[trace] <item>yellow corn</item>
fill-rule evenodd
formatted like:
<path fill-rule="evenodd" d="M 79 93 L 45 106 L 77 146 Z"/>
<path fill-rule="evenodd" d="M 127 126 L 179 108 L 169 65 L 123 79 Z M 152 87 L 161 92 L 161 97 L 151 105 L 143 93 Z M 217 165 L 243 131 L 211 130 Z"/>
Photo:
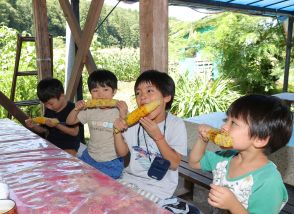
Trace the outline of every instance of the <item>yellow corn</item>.
<path fill-rule="evenodd" d="M 160 100 L 156 100 L 146 104 L 145 104 L 136 109 L 130 113 L 126 116 L 125 120 L 128 126 L 131 126 L 138 122 L 141 118 L 146 116 L 153 111 L 160 105 L 161 101 Z M 114 128 L 114 132 L 117 133 L 120 131 Z"/>
<path fill-rule="evenodd" d="M 146 116 L 153 111 L 160 105 L 161 101 L 160 100 L 156 100 L 146 104 L 145 104 L 136 109 L 130 113 L 129 113 L 125 119 L 125 122 L 126 120 L 128 126 L 130 126 L 138 122 L 141 118 Z"/>
<path fill-rule="evenodd" d="M 218 129 L 212 129 L 208 131 L 208 136 L 209 140 L 219 146 L 224 147 L 232 147 L 232 138 L 227 134 Z"/>
<path fill-rule="evenodd" d="M 47 120 L 52 120 L 50 121 L 56 124 L 60 123 L 59 122 L 59 120 L 54 118 L 39 117 L 34 117 L 36 118 L 32 118 L 33 122 L 40 124 L 45 124 L 46 119 Z"/>
<path fill-rule="evenodd" d="M 119 101 L 115 99 L 91 99 L 86 101 L 86 108 L 104 107 L 112 107 L 116 106 L 117 102 Z"/>

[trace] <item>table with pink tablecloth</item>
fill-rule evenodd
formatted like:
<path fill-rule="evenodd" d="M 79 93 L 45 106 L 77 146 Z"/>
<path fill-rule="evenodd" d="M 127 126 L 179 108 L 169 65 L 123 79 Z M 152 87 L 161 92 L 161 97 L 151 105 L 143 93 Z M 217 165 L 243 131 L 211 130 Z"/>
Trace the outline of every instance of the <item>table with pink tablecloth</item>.
<path fill-rule="evenodd" d="M 168 211 L 161 208 L 155 204 L 122 185 L 116 181 L 84 163 L 78 159 L 66 153 L 27 129 L 8 119 L 0 119 L 0 176 L 8 183 L 10 190 L 10 198 L 16 202 L 17 208 L 19 214 L 35 213 L 52 213 L 56 214 L 69 213 L 116 213 L 114 214 L 123 213 L 168 213 Z"/>

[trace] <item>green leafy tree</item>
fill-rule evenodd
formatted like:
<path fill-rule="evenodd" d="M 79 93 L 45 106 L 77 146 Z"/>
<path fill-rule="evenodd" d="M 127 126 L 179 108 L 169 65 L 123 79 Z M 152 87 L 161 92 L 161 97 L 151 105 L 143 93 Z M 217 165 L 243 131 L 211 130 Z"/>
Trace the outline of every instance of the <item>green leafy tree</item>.
<path fill-rule="evenodd" d="M 9 96 L 10 96 L 10 90 L 12 78 L 11 74 L 13 74 L 15 53 L 16 41 L 17 32 L 16 31 L 5 26 L 0 26 L 0 53 L 1 57 L 0 64 L 0 77 L 1 75 L 0 82 L 0 90 L 5 94 Z"/>
<path fill-rule="evenodd" d="M 195 44 L 196 42 L 194 37 L 192 36 L 196 33 L 194 31 L 194 27 L 193 23 L 184 22 L 172 19 L 171 19 L 169 23 L 169 57 L 170 59 L 179 60 L 189 57 L 194 57 L 197 51 L 195 49 L 196 45 Z"/>
<path fill-rule="evenodd" d="M 220 58 L 220 68 L 225 75 L 235 79 L 243 91 L 248 93 L 253 92 L 265 93 L 275 88 L 276 82 L 281 74 L 282 73 L 274 73 L 274 68 L 278 67 L 280 63 L 284 63 L 284 43 L 283 28 L 273 20 L 268 18 L 260 18 L 244 15 L 236 15 L 226 14 L 223 19 L 224 22 L 219 24 L 215 33 L 212 37 L 215 41 L 211 41 L 212 46 L 220 51 L 214 53 L 216 57 Z M 220 31 L 220 29 L 224 29 L 225 33 Z M 236 30 L 234 34 L 233 28 Z"/>
<path fill-rule="evenodd" d="M 125 10 L 120 8 L 116 8 L 108 18 L 100 25 L 102 21 L 107 15 L 112 8 L 108 6 L 104 6 L 101 13 L 101 18 L 98 25 L 99 27 L 96 32 L 97 34 L 97 40 L 103 48 L 108 47 L 130 48 L 130 47 L 137 48 L 139 47 L 139 16 L 137 11 Z"/>
<path fill-rule="evenodd" d="M 19 1 L 4 0 L 0 0 L 0 23 L 1 23 L 6 26 L 17 29 L 20 31 L 18 32 L 26 31 L 30 31 L 32 21 L 31 4 L 27 2 Z"/>
<path fill-rule="evenodd" d="M 0 0 L 0 21 L 1 25 L 9 26 L 10 22 L 10 14 L 14 13 L 13 9 L 7 0 Z"/>
<path fill-rule="evenodd" d="M 219 72 L 225 77 L 231 78 L 243 93 L 275 93 L 278 79 L 282 77 L 285 61 L 285 37 L 282 25 L 274 18 L 256 16 L 252 16 L 227 12 L 209 16 L 190 25 L 186 23 L 183 24 L 176 21 L 171 22 L 170 39 L 170 56 L 179 56 L 179 59 L 189 57 L 193 57 L 200 52 L 202 57 L 213 62 L 217 67 Z M 291 62 L 293 63 L 294 52 L 292 50 L 291 55 Z"/>
<path fill-rule="evenodd" d="M 97 40 L 101 47 L 111 47 L 115 46 L 121 48 L 128 47 L 139 48 L 139 18 L 138 11 L 126 10 L 117 7 L 96 32 L 97 36 Z M 32 7 L 32 0 L 0 0 L 0 23 L 11 28 L 15 29 L 19 32 L 27 32 L 30 34 L 34 34 Z M 58 0 L 47 0 L 48 29 L 50 34 L 54 36 L 65 36 L 66 30 L 66 22 Z M 80 1 L 80 16 L 81 28 L 83 29 L 88 13 L 90 1 Z M 99 25 L 113 7 L 104 5 L 101 12 Z"/>
<path fill-rule="evenodd" d="M 63 13 L 58 0 L 47 0 L 47 6 L 48 24 L 48 29 L 51 35 L 52 34 L 54 36 L 65 36 L 66 31 L 65 29 L 66 25 L 66 21 Z"/>
<path fill-rule="evenodd" d="M 0 23 L 1 23 L 11 28 L 17 29 L 18 32 L 27 32 L 32 34 L 34 30 L 33 24 L 32 1 L 30 0 L 13 0 L 15 1 L 7 0 L 0 0 L 0 8 L 1 13 L 0 18 Z M 62 11 L 57 0 L 47 0 L 47 13 L 49 22 L 48 23 L 49 33 L 55 36 L 61 35 L 65 37 L 65 19 Z"/>

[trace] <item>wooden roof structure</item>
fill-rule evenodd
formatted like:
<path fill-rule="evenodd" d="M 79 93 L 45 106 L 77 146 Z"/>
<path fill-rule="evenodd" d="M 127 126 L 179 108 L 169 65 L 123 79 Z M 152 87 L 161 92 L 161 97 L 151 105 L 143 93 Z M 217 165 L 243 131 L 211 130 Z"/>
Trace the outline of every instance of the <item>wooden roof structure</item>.
<path fill-rule="evenodd" d="M 159 1 L 155 0 L 140 0 L 140 40 L 143 41 L 140 46 L 141 50 L 140 60 L 141 62 L 141 70 L 152 69 L 156 69 L 167 73 L 168 55 L 168 0 L 163 0 Z M 84 28 L 85 29 L 81 29 L 68 0 L 59 0 L 62 9 L 67 22 L 69 26 L 78 49 L 76 55 L 69 83 L 66 92 L 66 97 L 71 100 L 72 100 L 77 89 L 84 65 L 85 65 L 89 73 L 96 69 L 95 63 L 89 49 L 100 15 L 105 0 L 96 0 L 91 2 Z M 33 0 L 34 21 L 36 29 L 37 57 L 39 59 L 38 63 L 39 79 L 43 79 L 49 75 L 50 65 L 46 59 L 51 58 L 48 56 L 49 38 L 46 7 L 46 0 Z"/>
<path fill-rule="evenodd" d="M 170 0 L 140 0 L 139 12 L 140 38 L 140 68 L 141 72 L 148 69 L 155 69 L 166 73 L 168 69 L 168 7 L 169 3 L 180 3 L 187 6 L 199 4 L 204 5 L 227 3 L 227 5 L 235 1 L 229 0 L 216 1 L 202 0 L 184 0 L 180 1 Z M 66 91 L 66 98 L 72 100 L 75 96 L 84 66 L 86 66 L 88 72 L 90 73 L 96 69 L 96 66 L 90 51 L 89 50 L 101 12 L 105 0 L 92 0 L 90 5 L 85 24 L 82 30 L 70 4 L 69 0 L 59 0 L 62 9 L 67 22 L 69 26 L 76 44 L 77 50 L 69 82 Z M 49 38 L 46 0 L 32 0 L 34 25 L 35 29 L 37 60 L 38 79 L 40 80 L 51 76 L 51 62 Z M 14 117 L 24 124 L 24 120 L 28 117 L 13 103 L 6 99 L 5 95 L 0 92 L 0 104 L 4 106 Z M 284 85 L 288 86 L 288 82 L 289 68 L 293 22 L 293 17 L 290 13 L 289 20 L 286 63 Z M 136 0 L 132 0 L 128 2 L 138 2 Z"/>
<path fill-rule="evenodd" d="M 140 57 L 141 71 L 148 69 L 156 69 L 167 73 L 168 57 L 168 0 L 140 0 L 140 35 L 141 45 Z M 105 0 L 92 0 L 88 12 L 85 24 L 83 29 L 81 29 L 70 4 L 69 0 L 59 0 L 62 9 L 67 22 L 69 26 L 78 49 L 76 53 L 75 59 L 70 78 L 66 91 L 66 97 L 69 101 L 73 99 L 77 90 L 84 66 L 86 66 L 88 72 L 90 73 L 96 69 L 95 63 L 89 49 L 101 12 Z M 49 40 L 48 23 L 46 0 L 32 0 L 33 12 L 33 16 L 35 29 L 37 61 L 38 79 L 40 80 L 51 76 L 51 61 Z M 27 116 L 11 101 L 0 91 L 0 104 L 6 109 L 17 119 L 23 124 Z"/>

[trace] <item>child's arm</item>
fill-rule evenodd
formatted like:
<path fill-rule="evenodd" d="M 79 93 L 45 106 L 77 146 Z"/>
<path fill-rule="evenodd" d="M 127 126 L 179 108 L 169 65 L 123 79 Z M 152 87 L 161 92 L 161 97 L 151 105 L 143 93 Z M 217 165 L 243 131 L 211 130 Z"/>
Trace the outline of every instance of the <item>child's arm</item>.
<path fill-rule="evenodd" d="M 229 210 L 231 214 L 248 214 L 248 212 L 245 208 L 238 200 L 235 196 L 233 192 L 228 189 L 227 187 L 219 186 L 212 184 L 210 185 L 211 189 L 208 196 L 208 202 L 211 206 L 222 209 L 227 210 Z"/>
<path fill-rule="evenodd" d="M 200 169 L 201 168 L 200 163 L 200 161 L 204 154 L 207 146 L 208 141 L 208 136 L 207 132 L 213 127 L 204 124 L 200 124 L 198 127 L 198 137 L 197 141 L 194 145 L 189 155 L 189 164 L 192 168 L 196 169 Z"/>
<path fill-rule="evenodd" d="M 73 127 L 69 127 L 59 123 L 60 124 L 55 124 L 50 121 L 50 124 L 47 124 L 47 121 L 46 124 L 47 126 L 56 128 L 57 129 L 58 129 L 64 133 L 71 136 L 77 136 L 79 133 L 79 126 L 77 125 Z"/>
<path fill-rule="evenodd" d="M 32 130 L 37 133 L 42 134 L 46 132 L 47 130 L 47 129 L 37 124 L 36 125 L 30 117 L 29 119 L 25 120 L 25 123 L 27 127 L 28 128 Z"/>
<path fill-rule="evenodd" d="M 129 151 L 127 144 L 125 142 L 121 132 L 114 132 L 114 139 L 115 149 L 118 156 L 122 157 L 127 155 Z M 122 131 L 126 130 L 128 127 L 126 123 L 122 118 L 119 118 L 115 120 L 114 125 L 114 129 Z"/>
<path fill-rule="evenodd" d="M 74 125 L 80 122 L 77 116 L 80 110 L 81 110 L 85 109 L 86 105 L 85 106 L 85 101 L 83 100 L 79 100 L 81 101 L 76 102 L 75 107 L 70 113 L 67 118 L 66 120 L 66 124 L 70 125 Z"/>
<path fill-rule="evenodd" d="M 169 146 L 164 136 L 161 132 L 157 124 L 157 123 L 146 117 L 145 118 L 141 118 L 140 121 L 141 124 L 149 135 L 152 137 L 161 153 L 164 158 L 170 161 L 171 164 L 170 169 L 175 170 L 177 169 L 180 163 L 182 157 L 181 156 L 179 153 Z"/>

